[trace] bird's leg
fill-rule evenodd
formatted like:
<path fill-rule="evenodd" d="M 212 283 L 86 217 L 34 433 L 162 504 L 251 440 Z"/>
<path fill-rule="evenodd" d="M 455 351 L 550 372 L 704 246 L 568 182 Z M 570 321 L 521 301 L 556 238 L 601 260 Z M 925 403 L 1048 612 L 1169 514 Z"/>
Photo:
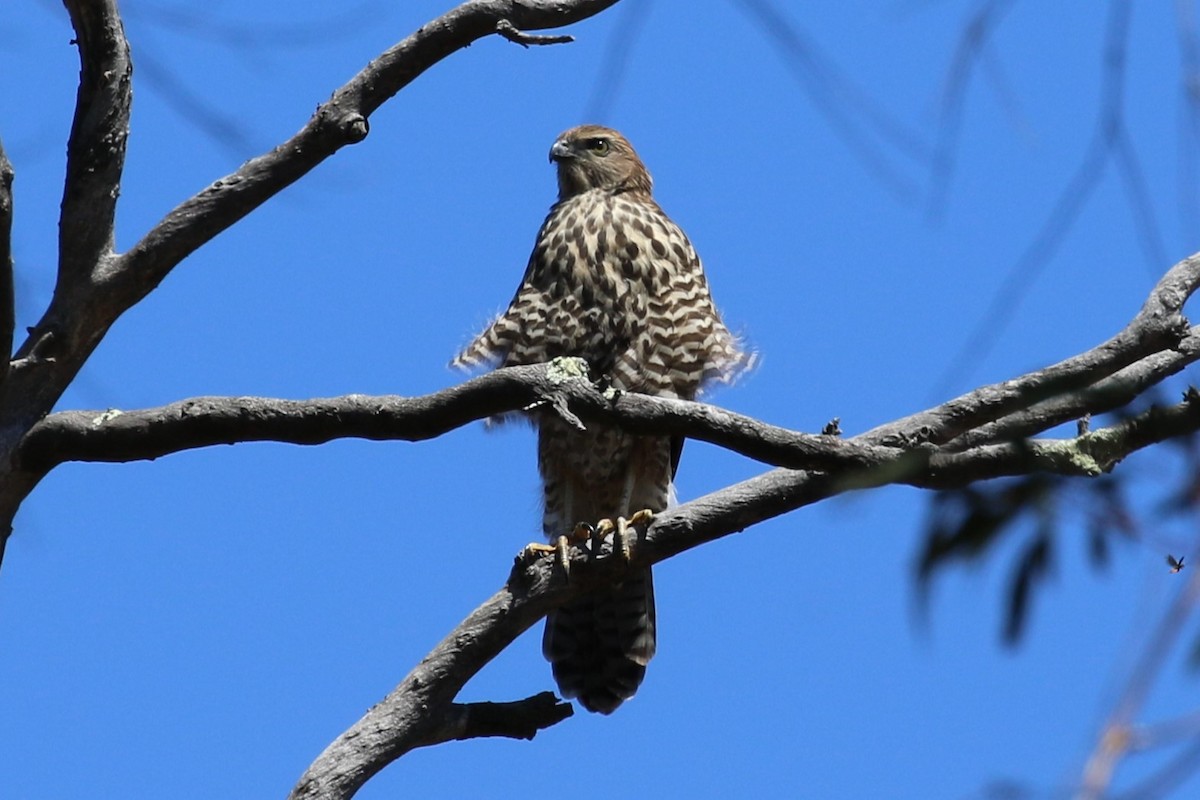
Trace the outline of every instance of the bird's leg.
<path fill-rule="evenodd" d="M 517 558 L 519 562 L 526 563 L 546 554 L 553 554 L 556 566 L 568 577 L 570 572 L 570 548 L 572 544 L 580 544 L 589 540 L 592 535 L 593 527 L 585 523 L 577 523 L 568 533 L 556 535 L 554 529 L 564 519 L 570 519 L 574 502 L 572 487 L 569 483 L 563 488 L 560 500 L 565 513 L 561 515 L 556 515 L 553 521 L 548 523 L 545 531 L 551 543 L 532 542 L 524 547 Z"/>
<path fill-rule="evenodd" d="M 633 539 L 630 533 L 631 528 L 643 533 L 653 520 L 655 514 L 651 509 L 645 508 L 633 513 L 628 519 L 618 518 L 616 528 L 616 535 L 614 539 L 614 548 L 627 563 L 630 559 Z"/>
<path fill-rule="evenodd" d="M 553 554 L 557 565 L 565 575 L 569 576 L 570 570 L 570 547 L 574 544 L 582 544 L 591 540 L 595 534 L 595 528 L 590 524 L 581 522 L 576 524 L 569 533 L 557 536 L 552 544 L 546 544 L 538 542 L 528 543 L 517 558 L 524 562 L 531 561 L 541 555 Z"/>
<path fill-rule="evenodd" d="M 610 531 L 614 533 L 614 553 L 618 554 L 627 564 L 632 557 L 632 539 L 629 529 L 647 526 L 653 518 L 653 511 L 649 509 L 642 509 L 633 513 L 628 519 L 619 515 L 615 520 L 603 520 L 597 525 L 598 532 L 602 527 L 604 536 Z M 629 469 L 625 476 L 624 485 L 618 506 L 622 510 L 628 510 L 633 501 L 633 495 L 638 476 L 635 470 Z"/>
<path fill-rule="evenodd" d="M 555 553 L 558 549 L 557 544 L 549 544 L 538 542 L 532 542 L 523 547 L 517 558 L 523 561 L 529 561 L 535 559 L 541 555 L 551 553 Z"/>

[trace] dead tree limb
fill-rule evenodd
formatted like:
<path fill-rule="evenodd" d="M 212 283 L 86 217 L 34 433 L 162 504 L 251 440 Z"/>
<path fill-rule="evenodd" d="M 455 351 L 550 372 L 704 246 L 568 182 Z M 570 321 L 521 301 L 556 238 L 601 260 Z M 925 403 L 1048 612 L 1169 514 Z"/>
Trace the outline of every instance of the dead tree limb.
<path fill-rule="evenodd" d="M 549 558 L 517 562 L 505 586 L 453 629 L 391 693 L 330 744 L 306 771 L 291 794 L 292 800 L 347 798 L 384 767 L 417 747 L 446 740 L 439 732 L 458 712 L 454 699 L 467 681 L 548 611 L 603 582 L 618 580 L 628 571 L 653 564 L 755 524 L 848 491 L 895 483 L 935 487 L 1040 471 L 1071 475 L 1098 475 L 1132 452 L 1184 432 L 1200 431 L 1200 399 L 1192 397 L 1174 406 L 1071 439 L 988 446 L 958 453 L 931 453 L 927 447 L 915 452 L 920 456 L 869 471 L 817 472 L 777 469 L 659 514 L 637 544 L 628 563 L 612 555 L 611 539 L 598 549 L 600 557 L 572 549 L 568 581 Z M 521 726 L 520 713 L 505 728 Z"/>

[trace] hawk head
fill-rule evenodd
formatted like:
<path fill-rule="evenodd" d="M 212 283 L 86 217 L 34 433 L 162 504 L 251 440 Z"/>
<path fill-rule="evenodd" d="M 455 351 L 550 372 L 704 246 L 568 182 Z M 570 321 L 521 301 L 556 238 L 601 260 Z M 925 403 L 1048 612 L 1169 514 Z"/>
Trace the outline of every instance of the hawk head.
<path fill-rule="evenodd" d="M 650 194 L 652 186 L 651 177 L 630 143 L 617 131 L 602 126 L 589 124 L 572 128 L 559 136 L 550 150 L 549 159 L 557 164 L 560 201 L 592 189 L 599 189 L 613 192 L 638 191 Z"/>

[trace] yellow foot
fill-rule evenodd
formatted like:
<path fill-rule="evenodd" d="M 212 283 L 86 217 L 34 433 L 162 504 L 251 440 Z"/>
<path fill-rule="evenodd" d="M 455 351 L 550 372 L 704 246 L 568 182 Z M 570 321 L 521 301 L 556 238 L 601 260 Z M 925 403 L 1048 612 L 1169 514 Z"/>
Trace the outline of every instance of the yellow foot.
<path fill-rule="evenodd" d="M 649 509 L 641 509 L 633 514 L 628 521 L 631 526 L 638 527 L 648 527 L 653 520 L 654 516 L 654 512 Z"/>
<path fill-rule="evenodd" d="M 558 536 L 554 547 L 556 562 L 563 575 L 569 578 L 570 570 L 570 552 L 569 554 L 570 543 L 567 536 Z"/>
<path fill-rule="evenodd" d="M 531 559 L 536 558 L 540 555 L 555 552 L 557 548 L 553 545 L 534 542 L 526 545 L 518 556 L 523 559 Z"/>
<path fill-rule="evenodd" d="M 569 575 L 570 563 L 569 551 L 570 541 L 567 536 L 559 536 L 554 544 L 545 544 L 537 542 L 530 543 L 518 554 L 517 559 L 518 563 L 527 564 L 543 555 L 554 554 L 556 565 L 562 570 L 564 574 Z"/>
<path fill-rule="evenodd" d="M 615 521 L 611 519 L 601 519 L 593 529 L 593 537 L 601 540 L 611 532 L 614 536 L 614 552 L 627 562 L 631 559 L 632 537 L 629 530 L 648 527 L 655 514 L 649 509 L 643 509 L 636 512 L 629 518 L 617 517 Z"/>
<path fill-rule="evenodd" d="M 523 569 L 533 563 L 540 557 L 546 554 L 554 552 L 556 548 L 551 545 L 534 542 L 527 545 L 519 551 L 514 560 L 516 565 Z"/>
<path fill-rule="evenodd" d="M 596 531 L 594 527 L 588 523 L 581 522 L 576 524 L 568 538 L 572 544 L 580 544 L 588 541 L 596 535 Z"/>

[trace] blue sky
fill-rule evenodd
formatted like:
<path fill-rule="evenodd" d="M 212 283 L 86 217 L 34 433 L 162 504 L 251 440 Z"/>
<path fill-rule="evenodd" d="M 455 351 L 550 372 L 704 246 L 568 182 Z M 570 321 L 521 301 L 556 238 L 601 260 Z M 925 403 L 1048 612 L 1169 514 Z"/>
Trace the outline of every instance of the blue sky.
<path fill-rule="evenodd" d="M 1123 327 L 1162 271 L 1200 245 L 1199 221 L 1188 212 L 1177 21 L 1169 3 L 1136 4 L 1129 34 L 1125 119 L 1162 244 L 1147 248 L 1119 172 L 1110 166 L 1019 304 L 988 322 L 987 309 L 1071 180 L 1097 124 L 1106 3 L 1013 3 L 965 93 L 955 169 L 937 214 L 929 164 L 951 61 L 973 3 L 825 2 L 787 9 L 837 80 L 815 94 L 737 2 L 653 3 L 617 82 L 604 66 L 613 32 L 628 20 L 630 1 L 572 30 L 576 44 L 525 50 L 495 37 L 438 64 L 371 118 L 371 133 L 184 262 L 150 298 L 118 321 L 60 407 L 140 409 L 195 395 L 329 396 L 350 393 L 424 394 L 457 382 L 445 364 L 511 296 L 556 185 L 545 154 L 558 131 L 587 120 L 616 126 L 632 140 L 655 177 L 657 198 L 697 245 L 725 319 L 763 355 L 759 369 L 713 401 L 776 424 L 814 432 L 835 415 L 850 434 L 1085 350 Z M 532 432 L 517 425 L 487 434 L 480 423 L 425 443 L 254 444 L 201 450 L 130 465 L 64 465 L 44 481 L 20 512 L 0 578 L 0 795 L 17 798 L 282 796 L 321 748 L 396 684 L 439 639 L 504 581 L 513 555 L 540 530 Z M 1102 574 L 1093 571 L 1068 497 L 1054 578 L 1038 597 L 1023 647 L 1001 647 L 1002 595 L 1021 536 L 979 565 L 941 575 L 922 623 L 911 584 L 927 497 L 896 488 L 829 501 L 686 554 L 656 568 L 660 648 L 639 696 L 609 719 L 580 713 L 529 743 L 484 739 L 414 752 L 375 778 L 359 797 L 695 796 L 966 798 L 1009 784 L 1046 797 L 1074 781 L 1143 637 L 1184 579 L 1163 568 L 1165 550 L 1189 548 L 1191 526 L 1151 518 Z M 176 204 L 287 136 L 368 60 L 451 4 L 294 2 L 284 23 L 269 2 L 123 2 L 135 62 L 134 109 L 117 244 L 124 250 Z M 17 172 L 14 244 L 20 325 L 35 322 L 53 290 L 57 209 L 78 67 L 65 12 L 53 2 L 18 2 L 0 18 L 0 133 Z M 511 700 L 553 687 L 538 631 L 528 633 L 465 688 L 461 700 Z M 691 442 L 678 477 L 685 501 L 762 471 L 761 465 Z M 1191 711 L 1197 684 L 1179 652 L 1165 665 L 1145 719 Z M 863 123 L 857 97 L 894 119 L 920 144 L 915 158 Z M 1161 460 L 1135 457 L 1120 468 L 1148 506 L 1162 485 Z M 964 344 L 984 321 L 988 349 L 948 376 Z M 1131 786 L 1145 765 L 1133 759 L 1116 784 Z M 836 120 L 844 118 L 869 147 L 856 150 Z"/>

